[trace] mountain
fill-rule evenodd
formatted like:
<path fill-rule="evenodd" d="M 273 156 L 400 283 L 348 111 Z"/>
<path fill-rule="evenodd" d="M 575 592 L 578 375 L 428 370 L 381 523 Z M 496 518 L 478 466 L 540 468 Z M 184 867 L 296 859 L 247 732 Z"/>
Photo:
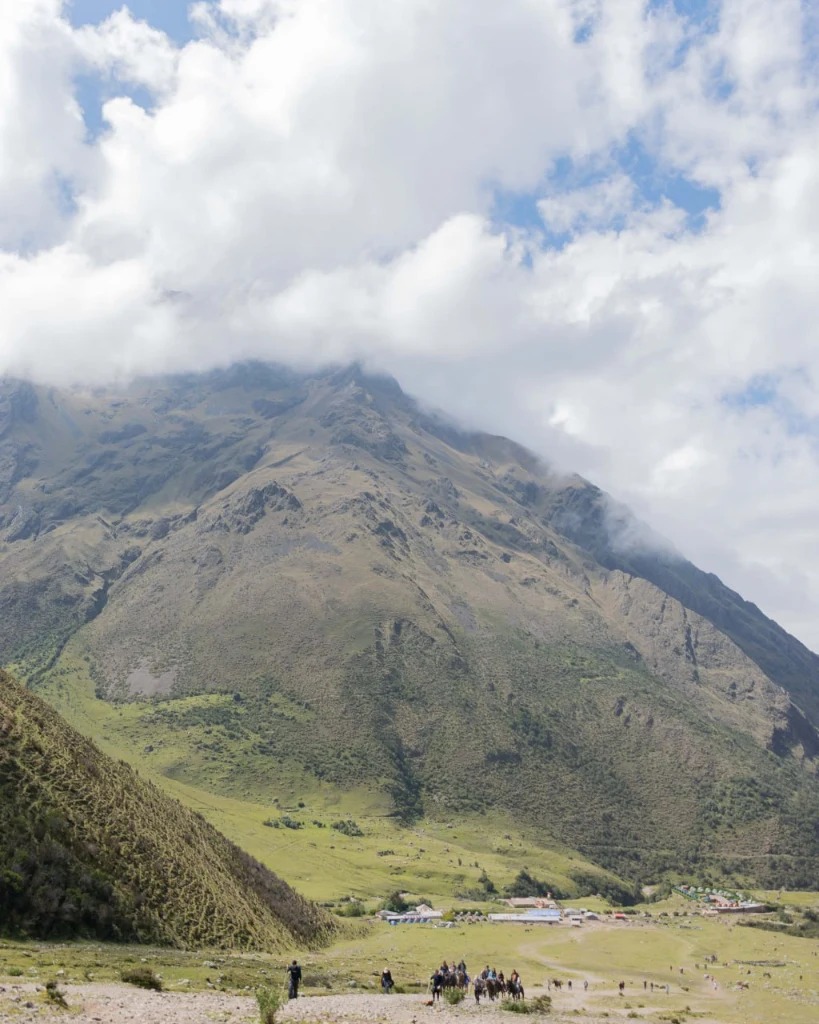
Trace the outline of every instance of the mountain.
<path fill-rule="evenodd" d="M 297 895 L 284 882 L 238 849 L 198 816 L 139 777 L 131 767 L 107 757 L 60 719 L 56 712 L 5 674 L 0 672 L 0 933 L 49 938 L 80 936 L 183 946 L 280 949 L 297 944 L 313 944 L 332 935 L 333 926 L 326 914 Z"/>
<path fill-rule="evenodd" d="M 553 471 L 507 438 L 463 432 L 420 408 L 391 379 L 366 376 L 358 367 L 305 375 L 254 363 L 212 373 L 141 380 L 123 388 L 57 390 L 6 381 L 0 390 L 0 659 L 50 696 L 85 689 L 124 712 L 107 720 L 123 750 L 138 751 L 157 772 L 226 794 L 270 800 L 283 780 L 384 793 L 399 819 L 506 813 L 550 842 L 564 843 L 632 879 L 648 879 L 672 868 L 775 885 L 814 885 L 819 865 L 819 658 L 739 596 L 674 553 L 589 482 Z"/>

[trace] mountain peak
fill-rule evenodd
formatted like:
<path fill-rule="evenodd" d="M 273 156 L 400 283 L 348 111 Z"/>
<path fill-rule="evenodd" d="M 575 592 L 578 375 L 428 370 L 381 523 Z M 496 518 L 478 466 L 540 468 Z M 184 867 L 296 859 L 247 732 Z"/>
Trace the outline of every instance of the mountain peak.
<path fill-rule="evenodd" d="M 753 867 L 756 879 L 770 878 L 768 854 L 798 848 L 800 873 L 819 859 L 805 807 L 819 809 L 815 762 L 819 748 L 819 660 L 739 596 L 657 542 L 632 516 L 586 480 L 558 475 L 509 439 L 461 431 L 422 411 L 393 381 L 352 366 L 311 373 L 247 364 L 201 376 L 138 381 L 123 389 L 41 394 L 35 423 L 16 419 L 0 446 L 0 660 L 17 662 L 41 686 L 86 670 L 100 701 L 137 701 L 129 744 L 144 736 L 158 771 L 270 801 L 269 779 L 278 772 L 386 795 L 398 815 L 473 813 L 513 805 L 521 820 L 625 873 L 636 871 L 627 849 L 670 850 L 725 866 L 731 850 L 754 859 L 764 838 L 770 849 Z M 226 760 L 215 776 L 195 745 L 179 751 L 179 738 L 209 721 L 216 705 Z M 746 828 L 741 841 L 731 831 L 732 810 L 743 802 Z M 174 764 L 152 740 L 166 730 Z M 772 822 L 770 793 L 782 813 Z M 662 858 L 647 852 L 654 872 Z"/>

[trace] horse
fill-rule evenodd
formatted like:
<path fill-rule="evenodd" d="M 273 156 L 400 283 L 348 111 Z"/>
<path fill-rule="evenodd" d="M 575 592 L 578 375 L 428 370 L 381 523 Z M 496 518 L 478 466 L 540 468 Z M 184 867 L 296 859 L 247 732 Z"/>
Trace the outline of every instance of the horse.
<path fill-rule="evenodd" d="M 553 987 L 559 990 L 562 988 L 562 981 L 557 979 L 552 979 L 552 983 Z"/>
<path fill-rule="evenodd" d="M 493 1001 L 504 992 L 504 982 L 496 978 L 488 978 L 485 983 L 487 992 L 491 1001 Z"/>
<path fill-rule="evenodd" d="M 525 1000 L 525 994 L 523 984 L 519 981 L 509 981 L 506 987 L 508 996 L 509 994 L 513 1001 L 521 1000 Z"/>
<path fill-rule="evenodd" d="M 475 977 L 473 984 L 473 988 L 476 1004 L 479 1004 L 481 996 L 487 994 L 486 981 L 480 977 Z"/>

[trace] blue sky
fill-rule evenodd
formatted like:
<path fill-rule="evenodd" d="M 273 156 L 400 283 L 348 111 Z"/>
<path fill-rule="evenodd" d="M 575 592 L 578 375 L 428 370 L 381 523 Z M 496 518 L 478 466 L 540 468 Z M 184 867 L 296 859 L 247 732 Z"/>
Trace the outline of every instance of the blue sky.
<path fill-rule="evenodd" d="M 130 0 L 126 3 L 109 0 L 71 0 L 66 10 L 73 25 L 95 24 L 103 20 L 113 12 L 126 5 L 136 18 L 146 21 L 153 26 L 164 31 L 177 42 L 183 43 L 192 37 L 191 27 L 187 16 L 188 0 Z"/>

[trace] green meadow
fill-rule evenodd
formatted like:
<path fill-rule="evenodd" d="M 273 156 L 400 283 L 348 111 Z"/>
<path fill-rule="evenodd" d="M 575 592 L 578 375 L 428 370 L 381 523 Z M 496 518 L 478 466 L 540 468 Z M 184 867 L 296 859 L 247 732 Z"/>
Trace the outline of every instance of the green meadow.
<path fill-rule="evenodd" d="M 561 993 L 551 992 L 555 1011 L 580 1017 L 662 1021 L 698 1021 L 726 1024 L 815 1024 L 819 1011 L 819 942 L 744 927 L 734 920 L 679 916 L 660 919 L 633 918 L 623 923 L 589 923 L 578 929 L 561 926 L 529 926 L 486 923 L 446 928 L 423 925 L 392 926 L 369 922 L 355 926 L 355 934 L 323 951 L 293 950 L 305 970 L 305 995 L 337 994 L 377 988 L 379 971 L 388 963 L 399 986 L 422 997 L 431 971 L 439 961 L 464 957 L 471 971 L 489 964 L 508 973 L 513 967 L 522 974 L 528 995 L 544 991 L 547 979 L 557 978 L 565 982 Z M 192 991 L 209 987 L 239 992 L 280 981 L 287 955 L 275 960 L 265 955 L 188 952 L 78 943 L 57 945 L 7 942 L 0 944 L 0 984 L 59 977 L 67 987 L 74 982 L 117 980 L 125 967 L 146 963 L 159 973 L 167 990 Z M 618 996 L 618 982 L 625 981 L 625 996 Z M 817 897 L 800 893 L 805 903 Z M 715 977 L 717 990 L 704 974 Z M 704 962 L 716 955 L 716 964 Z"/>

